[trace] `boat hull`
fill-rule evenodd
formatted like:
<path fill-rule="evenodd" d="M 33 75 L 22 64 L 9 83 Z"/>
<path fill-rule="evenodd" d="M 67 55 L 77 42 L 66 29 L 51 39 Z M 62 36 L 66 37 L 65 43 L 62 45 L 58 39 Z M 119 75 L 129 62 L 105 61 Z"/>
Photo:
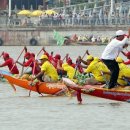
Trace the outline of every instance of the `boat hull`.
<path fill-rule="evenodd" d="M 89 95 L 98 97 L 108 99 L 120 101 L 123 101 L 130 102 L 130 90 L 123 90 L 125 89 L 120 86 L 117 88 L 113 90 L 109 89 L 101 88 L 101 85 L 93 85 L 95 86 L 90 85 L 86 85 L 82 87 L 70 86 L 68 87 L 79 92 L 80 91 L 81 93 Z M 94 91 L 89 91 L 89 90 L 93 90 Z"/>
<path fill-rule="evenodd" d="M 55 94 L 56 94 L 61 91 L 65 89 L 66 87 L 66 85 L 62 83 L 49 83 L 41 82 L 37 85 L 32 86 L 31 84 L 30 86 L 31 82 L 32 81 L 29 81 L 21 79 L 16 78 L 9 75 L 3 75 L 5 79 L 9 80 L 8 81 L 11 85 L 15 85 L 23 88 L 29 90 L 41 93 L 50 94 L 54 95 Z"/>

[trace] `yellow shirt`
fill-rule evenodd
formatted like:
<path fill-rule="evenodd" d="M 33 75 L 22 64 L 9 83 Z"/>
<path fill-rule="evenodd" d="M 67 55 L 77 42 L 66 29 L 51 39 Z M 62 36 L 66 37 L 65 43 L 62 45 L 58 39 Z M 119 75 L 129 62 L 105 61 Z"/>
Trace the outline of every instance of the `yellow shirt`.
<path fill-rule="evenodd" d="M 130 77 L 130 68 L 126 65 L 123 63 L 119 63 L 119 70 L 120 68 L 119 72 L 119 76 L 117 77 L 122 78 L 123 76 L 127 77 Z"/>
<path fill-rule="evenodd" d="M 93 74 L 95 79 L 100 82 L 105 82 L 105 80 L 109 78 L 108 74 L 107 77 L 105 73 L 103 77 L 101 73 L 102 72 L 109 72 L 108 67 L 107 69 L 106 64 L 105 66 L 102 62 L 98 61 L 92 61 L 88 67 L 85 71 L 87 73 L 92 73 Z"/>
<path fill-rule="evenodd" d="M 130 68 L 126 65 L 124 63 L 120 63 L 118 64 L 119 66 L 119 70 L 120 68 L 119 72 L 118 81 L 117 79 L 118 84 L 122 85 L 123 86 L 127 85 L 127 82 L 122 78 L 125 77 L 130 77 Z"/>
<path fill-rule="evenodd" d="M 58 74 L 54 66 L 48 61 L 46 61 L 46 63 L 45 61 L 41 67 L 41 71 L 44 71 L 44 74 L 49 76 L 54 80 L 58 80 Z"/>
<path fill-rule="evenodd" d="M 76 71 L 72 66 L 68 65 L 64 66 L 63 67 L 64 71 L 68 72 L 67 73 L 67 75 L 69 79 L 73 79 L 74 75 L 75 75 L 75 71 Z"/>

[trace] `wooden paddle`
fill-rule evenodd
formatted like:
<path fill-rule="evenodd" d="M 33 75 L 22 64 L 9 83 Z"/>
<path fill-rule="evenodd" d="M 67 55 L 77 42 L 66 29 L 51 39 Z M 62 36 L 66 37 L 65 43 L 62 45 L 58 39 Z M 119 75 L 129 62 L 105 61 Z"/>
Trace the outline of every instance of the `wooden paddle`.
<path fill-rule="evenodd" d="M 26 49 L 23 49 L 17 59 L 13 65 L 13 66 L 10 71 L 11 72 L 16 64 L 20 57 L 24 51 Z"/>
<path fill-rule="evenodd" d="M 4 53 L 3 51 L 0 56 L 1 57 Z"/>
<path fill-rule="evenodd" d="M 20 76 L 20 78 L 23 74 L 24 70 L 24 66 L 22 66 L 22 68 Z M 27 49 L 26 46 L 24 47 L 25 53 L 27 53 Z M 25 60 L 25 56 L 23 62 L 24 65 Z"/>
<path fill-rule="evenodd" d="M 32 85 L 33 81 L 33 77 L 35 76 L 35 71 L 36 63 L 37 55 L 35 55 L 35 59 L 33 69 L 32 75 L 32 79 L 31 84 Z M 32 86 L 30 88 L 29 95 L 30 98 L 32 87 Z"/>

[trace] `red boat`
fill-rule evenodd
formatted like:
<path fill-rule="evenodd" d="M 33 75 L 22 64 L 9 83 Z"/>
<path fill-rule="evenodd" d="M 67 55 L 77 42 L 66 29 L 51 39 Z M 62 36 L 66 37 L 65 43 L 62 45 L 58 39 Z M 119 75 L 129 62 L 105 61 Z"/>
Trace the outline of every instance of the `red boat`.
<path fill-rule="evenodd" d="M 110 89 L 102 88 L 102 85 L 86 85 L 81 87 L 75 86 L 68 86 L 69 88 L 77 91 L 78 92 L 78 96 L 81 96 L 80 92 L 81 93 L 93 96 L 104 98 L 114 100 L 121 101 L 130 102 L 130 86 L 125 87 L 125 88 L 121 86 L 116 87 L 118 88 Z M 82 100 L 81 97 L 76 97 L 80 100 Z"/>

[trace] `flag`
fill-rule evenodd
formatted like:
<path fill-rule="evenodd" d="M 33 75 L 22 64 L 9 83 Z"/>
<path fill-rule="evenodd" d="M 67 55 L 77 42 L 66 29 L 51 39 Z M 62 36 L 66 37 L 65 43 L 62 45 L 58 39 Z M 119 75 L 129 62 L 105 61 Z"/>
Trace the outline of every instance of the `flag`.
<path fill-rule="evenodd" d="M 58 34 L 60 33 L 54 30 L 53 32 L 53 36 L 56 41 L 57 41 L 57 45 L 62 46 L 64 43 L 65 39 L 62 35 Z"/>

